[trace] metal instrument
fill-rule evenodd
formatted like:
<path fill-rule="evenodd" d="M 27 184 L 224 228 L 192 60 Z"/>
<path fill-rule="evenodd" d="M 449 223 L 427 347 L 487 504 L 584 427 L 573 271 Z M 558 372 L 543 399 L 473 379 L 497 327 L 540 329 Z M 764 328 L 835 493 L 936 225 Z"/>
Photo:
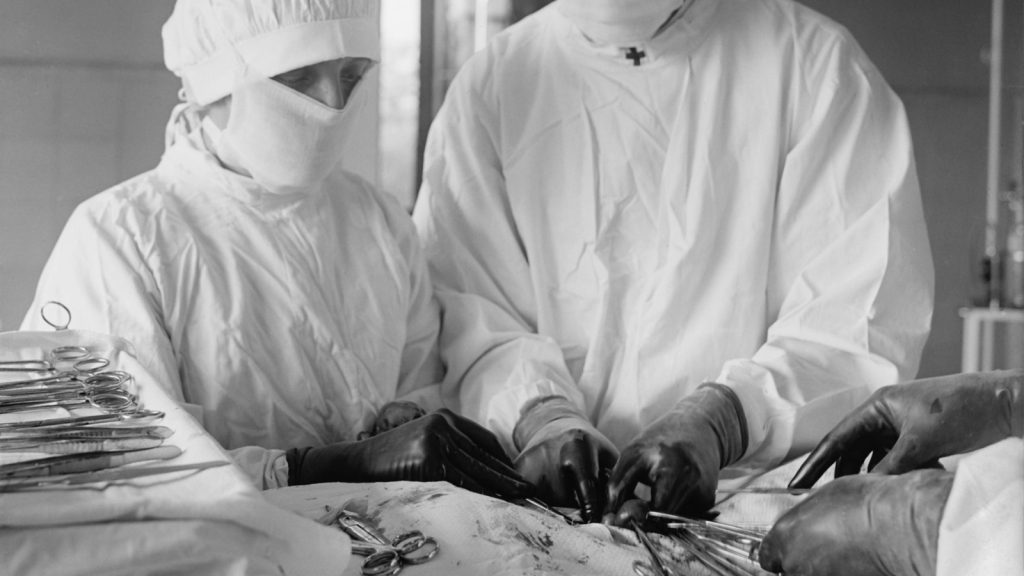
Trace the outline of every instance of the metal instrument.
<path fill-rule="evenodd" d="M 352 553 L 365 556 L 361 569 L 362 576 L 392 576 L 399 573 L 405 565 L 421 564 L 430 560 L 439 552 L 440 546 L 434 538 L 424 535 L 419 531 L 412 531 L 389 540 L 370 522 L 355 512 L 342 506 L 336 507 L 325 506 L 327 512 L 316 521 L 323 525 L 339 527 L 350 536 L 352 543 Z"/>
<path fill-rule="evenodd" d="M 761 569 L 758 562 L 758 552 L 764 533 L 757 530 L 709 520 L 689 518 L 651 510 L 647 517 L 662 521 L 668 521 L 665 526 L 670 530 L 667 535 L 717 576 L 764 576 L 770 573 Z"/>
<path fill-rule="evenodd" d="M 40 314 L 44 322 L 58 331 L 65 330 L 70 326 L 71 318 L 71 312 L 65 305 L 57 301 L 48 301 L 41 306 L 40 310 Z"/>
<path fill-rule="evenodd" d="M 108 359 L 92 355 L 86 350 L 86 355 L 75 360 L 71 369 L 46 376 L 0 383 L 0 413 L 20 412 L 48 408 L 60 408 L 71 409 L 90 406 L 109 413 L 133 412 L 138 408 L 137 399 L 134 392 L 134 378 L 126 372 L 118 370 L 98 372 L 109 365 Z M 61 347 L 78 349 L 82 347 Z"/>
<path fill-rule="evenodd" d="M 48 372 L 54 370 L 53 366 L 50 362 L 43 360 L 27 359 L 29 360 L 16 360 L 0 361 L 0 372 Z"/>
<path fill-rule="evenodd" d="M 97 423 L 122 423 L 126 425 L 148 425 L 164 417 L 164 413 L 159 411 L 145 410 L 136 410 L 128 413 L 111 413 L 83 416 L 75 416 L 64 418 L 57 418 L 18 422 L 0 423 L 0 431 L 30 429 L 55 428 L 69 426 L 79 426 Z"/>
<path fill-rule="evenodd" d="M 745 487 L 741 488 L 724 489 L 722 488 L 715 489 L 717 494 L 774 494 L 795 496 L 804 495 L 810 492 L 813 488 L 797 488 L 775 487 Z"/>
<path fill-rule="evenodd" d="M 152 460 L 165 460 L 175 458 L 181 454 L 180 448 L 173 446 L 161 446 L 152 449 L 108 452 L 91 452 L 79 454 L 68 454 L 0 465 L 0 477 L 6 478 L 32 476 L 51 476 L 95 471 L 124 465 L 129 463 Z"/>
<path fill-rule="evenodd" d="M 630 521 L 634 532 L 638 539 L 647 551 L 651 559 L 650 565 L 637 559 L 633 564 L 633 570 L 639 576 L 674 576 L 674 572 L 670 570 L 667 563 L 656 549 L 647 534 L 634 519 Z"/>
<path fill-rule="evenodd" d="M 106 482 L 119 482 L 144 477 L 182 472 L 197 472 L 211 468 L 229 465 L 230 461 L 207 461 L 193 464 L 131 467 L 80 473 L 22 479 L 0 480 L 0 493 L 51 488 L 65 486 Z"/>
<path fill-rule="evenodd" d="M 547 515 L 560 519 L 570 525 L 577 525 L 583 523 L 538 499 L 532 497 L 528 497 L 521 500 L 522 504 L 539 511 Z"/>

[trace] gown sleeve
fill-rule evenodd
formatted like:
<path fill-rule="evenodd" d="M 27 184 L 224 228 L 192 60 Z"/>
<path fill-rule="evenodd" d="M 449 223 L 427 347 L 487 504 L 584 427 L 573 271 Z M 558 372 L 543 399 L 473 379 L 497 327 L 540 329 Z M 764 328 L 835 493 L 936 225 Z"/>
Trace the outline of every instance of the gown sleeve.
<path fill-rule="evenodd" d="M 794 105 L 792 133 L 777 192 L 767 291 L 770 322 L 764 343 L 752 357 L 727 361 L 716 380 L 735 389 L 744 407 L 750 440 L 741 466 L 766 467 L 810 449 L 840 418 L 860 404 L 874 388 L 914 378 L 930 328 L 934 289 L 934 272 L 921 201 L 909 127 L 902 104 L 851 38 L 840 35 L 830 48 L 809 55 L 801 75 L 805 82 Z"/>
<path fill-rule="evenodd" d="M 442 389 L 446 403 L 492 430 L 511 454 L 517 453 L 511 436 L 521 408 L 530 398 L 560 394 L 582 408 L 583 400 L 566 367 L 561 348 L 553 339 L 537 334 L 537 305 L 531 284 L 528 261 L 509 206 L 496 143 L 497 118 L 488 115 L 494 104 L 480 102 L 485 97 L 470 86 L 467 74 L 460 74 L 446 96 L 446 100 L 432 125 L 425 152 L 423 182 L 414 215 L 426 252 L 430 273 L 442 311 L 441 353 L 447 370 Z"/>
<path fill-rule="evenodd" d="M 202 409 L 186 402 L 174 348 L 164 324 L 158 281 L 146 262 L 143 245 L 131 231 L 139 229 L 130 222 L 136 215 L 114 194 L 106 193 L 88 200 L 76 209 L 65 226 L 40 277 L 35 296 L 21 326 L 22 330 L 47 330 L 52 328 L 44 322 L 39 312 L 43 304 L 52 300 L 64 304 L 71 313 L 70 328 L 87 330 L 118 336 L 132 343 L 138 360 L 168 394 L 202 424 Z M 287 468 L 283 451 L 251 446 L 228 451 L 257 488 L 271 488 L 287 485 Z"/>
<path fill-rule="evenodd" d="M 390 228 L 405 264 L 408 277 L 408 293 L 406 339 L 402 353 L 398 384 L 396 390 L 396 400 L 414 401 L 429 412 L 443 407 L 440 389 L 443 371 L 438 343 L 440 328 L 440 311 L 434 292 L 424 253 L 414 226 L 407 212 L 393 198 L 385 197 L 384 201 L 386 214 Z"/>

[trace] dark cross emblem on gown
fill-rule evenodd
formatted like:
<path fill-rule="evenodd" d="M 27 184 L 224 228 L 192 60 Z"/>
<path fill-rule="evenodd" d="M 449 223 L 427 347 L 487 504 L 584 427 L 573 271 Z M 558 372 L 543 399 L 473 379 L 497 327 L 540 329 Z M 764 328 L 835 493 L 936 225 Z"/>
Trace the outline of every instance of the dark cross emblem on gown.
<path fill-rule="evenodd" d="M 646 53 L 641 50 L 637 51 L 637 47 L 633 46 L 628 49 L 625 54 L 625 58 L 632 60 L 635 66 L 639 66 L 641 64 L 641 60 L 646 57 Z"/>

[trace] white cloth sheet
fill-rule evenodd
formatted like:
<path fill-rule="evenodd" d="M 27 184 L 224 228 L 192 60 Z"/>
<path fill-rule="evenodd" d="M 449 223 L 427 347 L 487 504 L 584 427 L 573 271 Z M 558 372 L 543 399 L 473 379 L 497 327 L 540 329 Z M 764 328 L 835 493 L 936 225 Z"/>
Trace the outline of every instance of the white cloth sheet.
<path fill-rule="evenodd" d="M 974 452 L 959 460 L 953 487 L 943 513 L 938 541 L 937 576 L 996 576 L 1024 574 L 1024 439 L 1011 438 Z"/>
<path fill-rule="evenodd" d="M 283 488 L 263 492 L 269 501 L 308 518 L 316 518 L 325 512 L 325 506 L 337 506 L 349 502 L 357 510 L 365 509 L 387 536 L 393 537 L 408 530 L 417 529 L 437 539 L 442 550 L 435 559 L 414 568 L 416 576 L 504 576 L 534 574 L 600 575 L 617 576 L 633 574 L 632 562 L 649 559 L 631 531 L 594 524 L 572 527 L 559 519 L 534 510 L 457 488 L 445 482 L 425 483 L 393 482 L 370 484 L 346 484 L 336 483 Z M 717 507 L 720 521 L 766 531 L 776 518 L 799 500 L 801 496 L 744 494 L 720 497 Z M 681 576 L 703 576 L 709 573 L 677 545 L 657 534 L 651 534 L 663 553 L 687 568 Z M 784 486 L 801 463 L 798 459 L 754 479 L 749 486 Z M 345 572 L 345 576 L 357 576 L 361 558 L 354 558 Z M 741 482 L 725 482 L 732 487 L 742 486 Z"/>
<path fill-rule="evenodd" d="M 104 486 L 0 494 L 0 551 L 4 573 L 21 575 L 132 574 L 326 574 L 346 564 L 350 553 L 347 537 L 268 504 L 240 470 L 232 464 L 199 472 L 148 477 Z M 181 447 L 183 454 L 160 465 L 186 464 L 214 460 L 231 462 L 225 452 L 182 408 L 175 404 L 133 357 L 131 346 L 123 340 L 83 331 L 13 332 L 0 334 L 0 360 L 42 358 L 45 352 L 59 345 L 84 345 L 113 361 L 113 366 L 135 375 L 144 407 L 167 414 L 159 423 L 176 431 L 164 443 Z"/>
<path fill-rule="evenodd" d="M 407 482 L 370 484 L 324 484 L 283 488 L 264 492 L 268 500 L 310 518 L 323 515 L 325 505 L 335 506 L 350 502 L 356 507 L 363 506 L 388 538 L 415 529 L 435 538 L 442 545 L 439 554 L 427 563 L 409 568 L 408 576 L 480 576 L 504 576 L 534 574 L 564 574 L 620 576 L 632 573 L 632 561 L 647 558 L 629 532 L 598 525 L 573 528 L 560 519 L 497 499 L 484 496 L 455 487 L 446 482 L 419 483 Z M 354 557 L 344 575 L 355 576 L 359 574 L 360 558 Z"/>

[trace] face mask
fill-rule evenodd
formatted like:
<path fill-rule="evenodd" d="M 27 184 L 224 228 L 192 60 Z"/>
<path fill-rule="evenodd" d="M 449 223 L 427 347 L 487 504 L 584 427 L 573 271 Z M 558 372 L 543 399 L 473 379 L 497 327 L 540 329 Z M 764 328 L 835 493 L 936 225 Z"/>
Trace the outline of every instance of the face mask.
<path fill-rule="evenodd" d="M 359 86 L 354 90 L 342 110 L 336 110 L 268 78 L 256 78 L 238 87 L 232 94 L 230 113 L 226 128 L 213 139 L 219 154 L 228 156 L 248 171 L 253 179 L 273 193 L 299 193 L 308 191 L 322 181 L 338 164 L 364 101 Z"/>
<path fill-rule="evenodd" d="M 675 10 L 686 2 L 682 0 L 560 0 L 557 5 L 560 11 L 591 40 L 602 45 L 626 46 L 650 40 Z"/>

